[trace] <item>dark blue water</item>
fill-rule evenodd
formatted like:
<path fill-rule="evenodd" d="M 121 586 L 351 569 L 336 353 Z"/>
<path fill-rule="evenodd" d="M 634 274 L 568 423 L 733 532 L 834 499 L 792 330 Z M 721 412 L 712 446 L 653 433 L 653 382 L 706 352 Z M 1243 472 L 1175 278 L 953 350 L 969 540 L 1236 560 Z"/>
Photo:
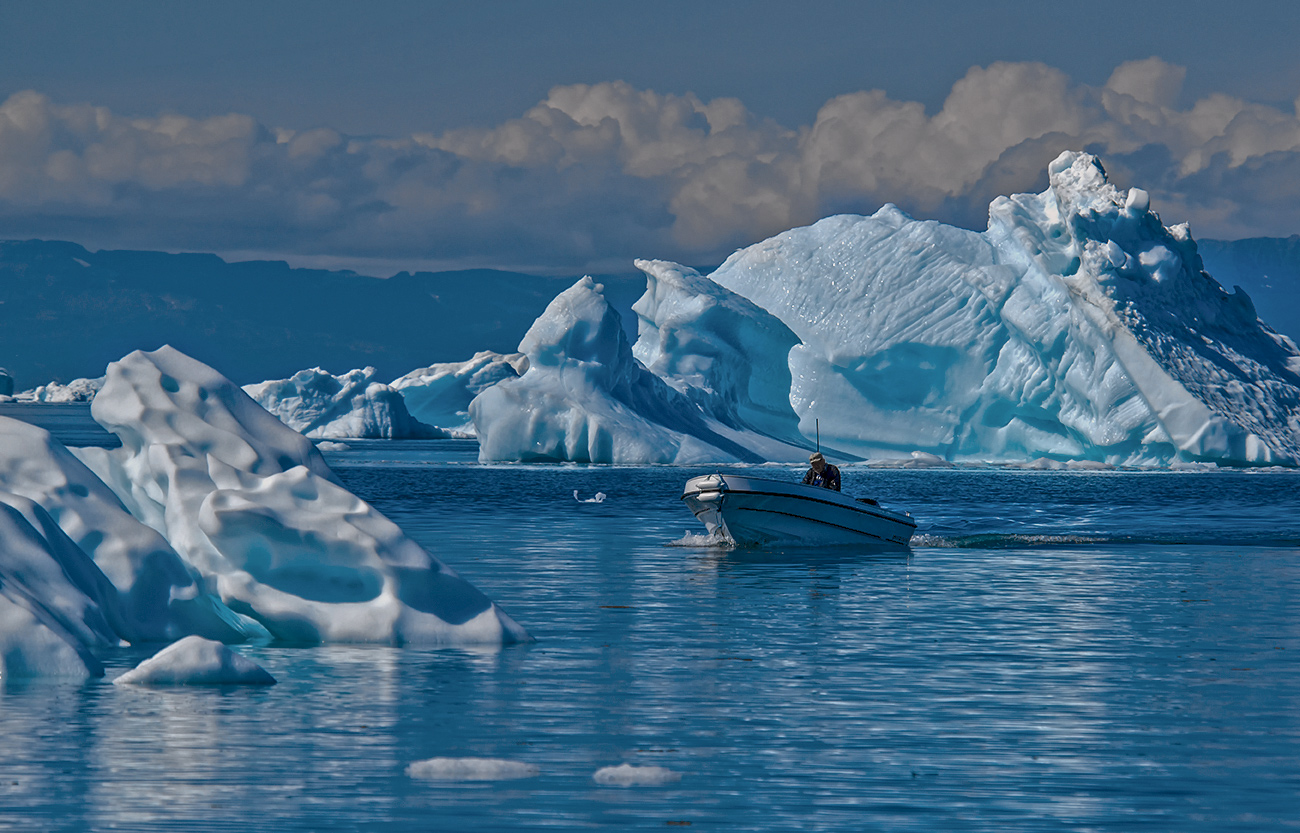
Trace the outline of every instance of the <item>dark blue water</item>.
<path fill-rule="evenodd" d="M 282 680 L 271 689 L 124 690 L 106 683 L 9 685 L 0 695 L 0 830 L 531 830 L 544 829 L 907 830 L 1272 830 L 1300 824 L 1300 473 L 1083 473 L 845 469 L 845 487 L 915 513 L 925 545 L 894 555 L 842 547 L 820 551 L 736 551 L 665 545 L 702 530 L 678 502 L 682 482 L 705 469 L 477 466 L 467 445 L 375 443 L 331 457 L 344 481 L 497 601 L 538 638 L 536 644 L 486 651 L 345 647 L 240 649 Z M 492 782 L 430 782 L 406 776 L 407 764 L 436 756 L 505 758 L 538 766 L 538 778 Z M 679 771 L 679 783 L 625 788 L 596 785 L 594 771 L 624 762 Z M 130 649 L 106 655 L 110 678 L 153 651 Z M 573 490 L 609 495 L 601 504 L 577 503 Z M 798 473 L 777 466 L 756 472 L 791 478 Z"/>

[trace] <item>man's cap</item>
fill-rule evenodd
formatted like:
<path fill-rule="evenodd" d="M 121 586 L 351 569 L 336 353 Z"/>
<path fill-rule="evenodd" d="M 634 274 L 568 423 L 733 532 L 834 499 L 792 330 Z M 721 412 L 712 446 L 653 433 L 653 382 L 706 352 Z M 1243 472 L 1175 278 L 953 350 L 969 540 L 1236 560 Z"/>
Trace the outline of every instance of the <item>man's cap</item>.
<path fill-rule="evenodd" d="M 825 457 L 819 452 L 815 452 L 809 455 L 809 459 L 810 463 L 815 462 L 825 462 Z"/>

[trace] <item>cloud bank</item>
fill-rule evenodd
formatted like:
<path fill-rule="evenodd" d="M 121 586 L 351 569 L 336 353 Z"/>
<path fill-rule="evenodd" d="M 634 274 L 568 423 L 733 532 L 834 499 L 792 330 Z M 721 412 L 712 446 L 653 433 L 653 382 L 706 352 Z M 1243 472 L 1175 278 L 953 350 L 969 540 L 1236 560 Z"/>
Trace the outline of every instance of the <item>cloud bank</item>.
<path fill-rule="evenodd" d="M 1154 58 L 1120 65 L 1102 88 L 1077 84 L 1059 70 L 1038 63 L 1000 63 L 968 70 L 936 113 L 873 89 L 827 100 L 812 124 L 791 128 L 752 115 L 740 100 L 661 94 L 616 82 L 559 87 L 520 117 L 494 126 L 396 138 L 350 137 L 328 129 L 295 132 L 268 127 L 245 115 L 128 117 L 92 105 L 56 103 L 36 92 L 17 92 L 0 105 L 0 237 L 60 237 L 103 247 L 267 252 L 287 256 L 532 268 L 629 270 L 632 257 L 651 256 L 697 263 L 714 263 L 740 246 L 833 212 L 871 212 L 890 201 L 912 214 L 982 230 L 988 201 L 998 194 L 1043 189 L 1046 164 L 1064 148 L 1086 149 L 1103 157 L 1114 182 L 1144 187 L 1167 222 L 1189 221 L 1198 237 L 1286 236 L 1300 230 L 1300 120 L 1297 113 L 1216 93 L 1180 108 L 1184 69 Z"/>

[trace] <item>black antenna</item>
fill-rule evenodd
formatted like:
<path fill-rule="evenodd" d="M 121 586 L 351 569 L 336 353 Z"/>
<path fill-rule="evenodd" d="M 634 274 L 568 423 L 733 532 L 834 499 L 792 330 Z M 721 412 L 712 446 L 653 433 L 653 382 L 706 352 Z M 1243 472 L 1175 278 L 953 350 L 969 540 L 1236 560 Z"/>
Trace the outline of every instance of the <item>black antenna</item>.
<path fill-rule="evenodd" d="M 816 436 L 817 446 L 817 451 L 820 452 L 820 440 L 819 423 L 819 419 L 815 419 Z"/>

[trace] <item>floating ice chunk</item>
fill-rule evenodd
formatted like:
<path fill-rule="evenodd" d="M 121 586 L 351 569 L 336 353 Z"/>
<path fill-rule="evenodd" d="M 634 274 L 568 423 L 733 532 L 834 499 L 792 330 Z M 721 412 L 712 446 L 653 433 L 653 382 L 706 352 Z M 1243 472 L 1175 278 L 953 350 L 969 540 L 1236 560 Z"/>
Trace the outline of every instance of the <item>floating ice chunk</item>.
<path fill-rule="evenodd" d="M 257 622 L 278 639 L 309 642 L 376 642 L 394 644 L 498 644 L 529 639 L 528 634 L 480 592 L 404 535 L 396 525 L 341 486 L 311 442 L 273 417 L 219 373 L 167 346 L 151 353 L 136 352 L 109 366 L 106 383 L 92 405 L 92 416 L 122 439 L 122 448 L 93 454 L 95 468 L 134 514 L 159 531 L 233 610 Z"/>
<path fill-rule="evenodd" d="M 480 442 L 480 461 L 565 461 L 607 463 L 642 463 L 759 462 L 763 458 L 709 428 L 696 405 L 649 371 L 633 357 L 618 313 L 605 299 L 602 286 L 586 276 L 555 298 L 526 334 L 519 347 L 529 360 L 528 370 L 517 379 L 506 379 L 484 390 L 471 402 L 470 410 Z"/>
<path fill-rule="evenodd" d="M 422 422 L 458 433 L 471 435 L 475 430 L 469 414 L 469 403 L 482 391 L 503 380 L 516 378 L 528 369 L 528 359 L 521 353 L 505 355 L 482 350 L 466 362 L 442 363 L 411 371 L 390 385 L 402 394 L 411 415 Z"/>
<path fill-rule="evenodd" d="M 113 680 L 113 684 L 162 685 L 275 685 L 274 677 L 254 662 L 228 648 L 222 643 L 190 635 L 170 645 L 136 667 Z"/>
<path fill-rule="evenodd" d="M 595 772 L 593 779 L 597 784 L 616 786 L 655 786 L 680 781 L 682 777 L 681 773 L 660 766 L 634 766 L 626 764 L 602 768 Z"/>
<path fill-rule="evenodd" d="M 606 499 L 607 495 L 602 492 L 596 492 L 592 498 L 584 499 L 580 498 L 578 489 L 573 491 L 573 496 L 575 500 L 581 503 L 601 503 Z"/>
<path fill-rule="evenodd" d="M 336 377 L 319 368 L 304 369 L 286 380 L 275 380 L 244 386 L 244 392 L 296 431 L 313 438 L 366 438 L 370 439 L 445 438 L 448 434 L 414 419 L 408 412 L 402 395 L 389 386 L 375 381 L 375 369 L 367 366 Z"/>
<path fill-rule="evenodd" d="M 540 774 L 539 768 L 532 764 L 506 759 L 464 757 L 460 758 L 437 757 L 411 763 L 405 770 L 409 777 L 431 780 L 454 781 L 484 781 L 511 780 L 535 777 Z"/>

